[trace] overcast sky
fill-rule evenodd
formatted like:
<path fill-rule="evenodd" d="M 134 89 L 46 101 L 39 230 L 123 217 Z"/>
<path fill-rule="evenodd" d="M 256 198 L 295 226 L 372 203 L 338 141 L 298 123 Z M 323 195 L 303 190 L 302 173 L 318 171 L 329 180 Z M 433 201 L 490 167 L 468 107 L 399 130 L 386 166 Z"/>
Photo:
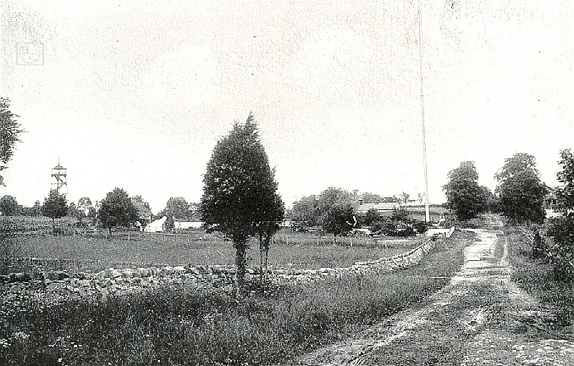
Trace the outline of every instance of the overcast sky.
<path fill-rule="evenodd" d="M 50 169 L 59 162 L 68 169 L 69 200 L 87 196 L 97 201 L 115 187 L 124 187 L 130 195 L 141 194 L 158 212 L 170 196 L 182 196 L 191 201 L 200 200 L 203 174 L 215 143 L 238 121 L 243 122 L 253 111 L 283 197 L 289 205 L 300 196 L 316 194 L 331 185 L 388 195 L 423 192 L 420 84 L 417 1 L 400 0 L 362 1 L 163 1 L 1 0 L 2 69 L 0 95 L 12 99 L 12 110 L 26 130 L 5 175 L 6 186 L 0 193 L 15 195 L 20 203 L 30 205 L 46 196 L 50 188 Z M 574 147 L 574 6 L 572 1 L 488 0 L 435 0 L 422 2 L 422 53 L 430 201 L 441 204 L 448 171 L 467 160 L 475 160 L 481 183 L 494 189 L 493 174 L 517 151 L 535 155 L 544 181 L 554 186 L 559 149 Z M 32 53 L 40 45 L 41 59 Z"/>

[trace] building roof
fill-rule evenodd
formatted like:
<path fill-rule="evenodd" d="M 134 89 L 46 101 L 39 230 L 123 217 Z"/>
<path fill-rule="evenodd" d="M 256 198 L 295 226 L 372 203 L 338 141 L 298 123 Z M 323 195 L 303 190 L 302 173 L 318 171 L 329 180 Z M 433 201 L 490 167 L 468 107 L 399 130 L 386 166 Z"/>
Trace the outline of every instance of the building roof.
<path fill-rule="evenodd" d="M 394 202 L 384 202 L 382 203 L 368 203 L 362 204 L 357 207 L 357 212 L 360 213 L 365 213 L 371 209 L 374 209 L 378 211 L 391 211 L 401 206 L 398 203 Z"/>

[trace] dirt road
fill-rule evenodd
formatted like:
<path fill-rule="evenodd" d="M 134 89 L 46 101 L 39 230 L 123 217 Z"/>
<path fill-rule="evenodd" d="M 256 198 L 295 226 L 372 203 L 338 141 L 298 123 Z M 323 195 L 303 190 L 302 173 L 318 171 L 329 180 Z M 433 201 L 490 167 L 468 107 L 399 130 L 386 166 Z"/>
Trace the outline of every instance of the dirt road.
<path fill-rule="evenodd" d="M 296 360 L 294 365 L 522 365 L 574 365 L 574 342 L 562 339 L 546 326 L 548 314 L 537 301 L 517 287 L 510 279 L 511 269 L 507 261 L 506 241 L 498 219 L 492 215 L 488 229 L 473 230 L 478 236 L 478 241 L 466 248 L 464 266 L 447 287 L 432 296 L 423 307 L 402 312 L 369 329 L 350 340 L 319 349 Z"/>

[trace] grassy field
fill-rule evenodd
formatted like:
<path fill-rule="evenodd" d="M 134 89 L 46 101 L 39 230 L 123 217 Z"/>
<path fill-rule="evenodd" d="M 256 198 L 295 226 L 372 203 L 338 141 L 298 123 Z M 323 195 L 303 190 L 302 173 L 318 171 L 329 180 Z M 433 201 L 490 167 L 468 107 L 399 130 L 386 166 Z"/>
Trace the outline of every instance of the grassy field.
<path fill-rule="evenodd" d="M 543 303 L 555 312 L 557 321 L 556 326 L 556 330 L 560 332 L 567 331 L 572 335 L 574 332 L 574 284 L 566 282 L 556 281 L 553 275 L 552 266 L 544 261 L 531 259 L 531 255 L 532 247 L 529 241 L 517 227 L 511 226 L 507 226 L 505 229 L 509 247 L 509 258 L 514 268 L 512 278 L 518 285 Z"/>
<path fill-rule="evenodd" d="M 111 239 L 103 235 L 73 236 L 53 236 L 49 234 L 19 234 L 2 244 L 5 258 L 43 258 L 66 259 L 75 261 L 71 263 L 54 263 L 55 267 L 72 265 L 80 270 L 97 270 L 112 267 L 164 265 L 234 264 L 234 250 L 232 244 L 216 234 L 207 234 L 201 231 L 192 231 L 186 233 L 174 234 L 131 232 L 127 233 L 115 233 Z M 419 243 L 421 239 L 400 240 L 396 241 L 388 240 L 380 241 L 369 238 L 339 238 L 334 245 L 332 237 L 301 233 L 291 233 L 286 231 L 278 233 L 273 242 L 269 256 L 269 265 L 276 268 L 297 268 L 346 267 L 357 262 L 392 256 L 408 251 Z M 259 253 L 257 241 L 253 240 L 248 254 L 252 266 L 258 264 Z M 20 268 L 27 264 L 12 260 L 3 271 L 16 272 L 27 268 Z M 69 268 L 49 268 L 53 269 L 71 269 Z"/>
<path fill-rule="evenodd" d="M 181 285 L 131 296 L 111 299 L 105 304 L 98 303 L 70 302 L 54 307 L 42 307 L 36 302 L 23 298 L 20 304 L 11 303 L 0 309 L 0 364 L 7 365 L 247 365 L 286 364 L 294 357 L 320 345 L 341 339 L 411 305 L 412 306 L 445 285 L 462 264 L 464 247 L 472 242 L 474 235 L 467 232 L 456 232 L 446 244 L 441 245 L 418 265 L 402 271 L 373 277 L 359 275 L 338 280 L 332 279 L 299 286 L 267 287 L 267 292 L 255 291 L 248 296 L 239 300 L 223 290 L 206 290 L 182 289 Z"/>

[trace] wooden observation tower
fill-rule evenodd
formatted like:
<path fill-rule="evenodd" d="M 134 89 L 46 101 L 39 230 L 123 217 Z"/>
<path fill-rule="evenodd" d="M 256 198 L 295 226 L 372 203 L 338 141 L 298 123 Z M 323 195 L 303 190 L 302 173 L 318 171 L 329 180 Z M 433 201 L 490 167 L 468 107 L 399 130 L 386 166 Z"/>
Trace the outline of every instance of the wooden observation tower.
<path fill-rule="evenodd" d="M 65 195 L 68 193 L 67 176 L 67 169 L 61 166 L 58 159 L 58 164 L 52 169 L 51 176 L 51 190 L 57 190 L 58 194 Z"/>

